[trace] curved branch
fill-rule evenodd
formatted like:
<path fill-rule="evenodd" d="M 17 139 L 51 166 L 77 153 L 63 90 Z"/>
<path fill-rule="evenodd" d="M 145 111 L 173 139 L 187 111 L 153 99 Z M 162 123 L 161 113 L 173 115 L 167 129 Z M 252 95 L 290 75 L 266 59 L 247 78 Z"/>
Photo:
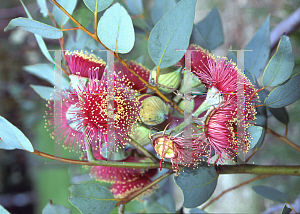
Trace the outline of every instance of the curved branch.
<path fill-rule="evenodd" d="M 300 6 L 299 8 L 275 27 L 270 34 L 271 46 L 270 45 L 271 52 L 273 52 L 277 45 L 279 41 L 281 36 L 285 33 L 288 35 L 297 30 L 300 26 Z"/>

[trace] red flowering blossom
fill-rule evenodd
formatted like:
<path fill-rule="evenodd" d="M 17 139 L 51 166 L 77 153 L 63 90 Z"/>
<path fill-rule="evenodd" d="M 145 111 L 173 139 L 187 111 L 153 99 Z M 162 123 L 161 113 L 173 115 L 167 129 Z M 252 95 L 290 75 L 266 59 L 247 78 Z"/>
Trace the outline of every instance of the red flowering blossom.
<path fill-rule="evenodd" d="M 157 169 L 150 169 L 144 173 L 141 169 L 123 168 L 112 167 L 102 166 L 92 166 L 90 170 L 90 175 L 94 177 L 97 180 L 112 183 L 114 184 L 110 187 L 110 191 L 114 194 L 115 197 L 119 198 L 123 198 L 136 191 L 144 187 L 151 182 L 151 178 L 157 173 Z M 123 163 L 121 162 L 139 162 L 143 160 L 142 158 L 138 158 L 130 156 L 125 159 L 117 162 Z M 107 160 L 98 152 L 94 151 L 94 155 L 95 159 L 100 160 Z"/>
<path fill-rule="evenodd" d="M 78 94 L 80 98 L 76 106 L 80 110 L 77 115 L 77 118 L 82 120 L 81 124 L 78 128 L 83 128 L 85 136 L 92 141 L 98 141 L 107 142 L 108 136 L 107 137 L 108 129 L 108 117 L 113 118 L 114 124 L 114 138 L 118 146 L 119 145 L 125 145 L 127 137 L 134 129 L 139 119 L 139 107 L 140 103 L 135 96 L 136 92 L 130 88 L 130 84 L 125 77 L 119 78 L 115 76 L 114 85 L 114 90 L 111 92 L 108 91 L 107 81 L 101 81 L 95 80 L 89 81 L 87 86 L 83 85 L 79 87 Z M 108 106 L 108 100 L 114 100 L 114 106 Z M 108 108 L 113 108 L 112 112 L 108 112 Z M 113 115 L 108 114 L 113 112 Z"/>
<path fill-rule="evenodd" d="M 79 52 L 80 51 L 75 51 L 71 52 L 67 51 L 65 56 L 69 67 L 73 75 L 75 75 L 88 78 L 96 76 L 98 78 L 96 79 L 101 79 L 103 75 L 105 68 L 106 64 L 103 60 L 98 58 L 93 54 L 89 54 L 87 53 L 83 54 L 83 51 Z"/>
<path fill-rule="evenodd" d="M 48 106 L 50 110 L 46 112 L 46 125 L 48 129 L 53 129 L 51 136 L 56 139 L 57 142 L 63 142 L 63 146 L 71 149 L 75 149 L 75 147 L 78 152 L 78 146 L 80 149 L 83 145 L 84 140 L 82 129 L 81 131 L 79 127 L 80 121 L 76 117 L 77 110 L 75 105 L 78 101 L 78 97 L 77 94 L 67 90 L 63 90 L 63 91 L 59 93 L 54 95 L 54 100 L 61 100 L 61 106 L 55 108 L 55 101 L 52 100 L 48 101 Z"/>
<path fill-rule="evenodd" d="M 118 76 L 124 76 L 124 74 L 129 81 L 130 83 L 130 85 L 133 89 L 138 91 L 141 93 L 145 93 L 147 89 L 145 87 L 144 83 L 143 83 L 134 75 L 121 63 L 119 62 L 115 62 L 114 67 L 115 65 L 115 70 Z M 143 79 L 148 82 L 149 80 L 150 74 L 150 70 L 140 64 L 137 64 L 137 63 L 133 61 L 129 61 L 128 66 L 132 69 Z"/>

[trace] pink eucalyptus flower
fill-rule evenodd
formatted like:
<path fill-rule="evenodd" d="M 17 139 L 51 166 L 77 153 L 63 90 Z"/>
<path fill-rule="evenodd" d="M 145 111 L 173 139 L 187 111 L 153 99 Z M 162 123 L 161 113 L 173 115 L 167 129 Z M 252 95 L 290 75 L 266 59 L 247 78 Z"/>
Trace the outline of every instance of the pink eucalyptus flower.
<path fill-rule="evenodd" d="M 80 51 L 75 51 L 71 52 L 67 51 L 65 55 L 69 67 L 73 75 L 75 75 L 83 77 L 88 78 L 92 76 L 97 76 L 97 79 L 101 79 L 102 76 L 104 72 L 106 64 L 103 60 L 98 58 L 93 54 L 89 54 L 87 53 L 83 54 L 83 51 L 79 52 Z"/>
<path fill-rule="evenodd" d="M 54 95 L 54 100 L 48 101 L 49 111 L 46 111 L 46 127 L 49 129 L 53 129 L 51 136 L 59 143 L 63 142 L 63 146 L 70 149 L 76 149 L 77 150 L 83 146 L 84 139 L 82 130 L 79 129 L 80 120 L 76 119 L 76 115 L 77 111 L 75 105 L 78 101 L 78 97 L 77 94 L 67 90 L 62 90 L 62 92 Z M 61 101 L 61 106 L 55 107 L 55 100 Z"/>
<path fill-rule="evenodd" d="M 102 166 L 92 166 L 90 170 L 90 175 L 94 177 L 97 180 L 112 183 L 114 184 L 110 187 L 110 191 L 114 194 L 115 197 L 119 198 L 123 198 L 136 191 L 142 188 L 151 183 L 151 178 L 157 173 L 157 169 L 150 169 L 145 172 L 141 169 L 123 168 L 112 167 Z M 130 156 L 125 159 L 119 161 L 120 165 L 124 162 L 132 162 L 136 163 L 142 161 L 142 158 L 138 158 Z M 94 155 L 95 159 L 100 160 L 107 160 L 98 152 L 94 151 Z"/>

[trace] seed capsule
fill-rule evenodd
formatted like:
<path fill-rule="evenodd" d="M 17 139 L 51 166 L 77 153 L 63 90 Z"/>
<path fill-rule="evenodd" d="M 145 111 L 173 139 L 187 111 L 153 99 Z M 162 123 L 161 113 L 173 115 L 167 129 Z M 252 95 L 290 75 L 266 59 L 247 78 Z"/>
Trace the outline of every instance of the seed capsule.
<path fill-rule="evenodd" d="M 143 123 L 147 124 L 148 125 L 157 125 L 163 122 L 168 118 L 169 110 L 168 106 L 158 97 L 154 96 L 151 96 L 143 100 L 140 109 L 140 117 Z"/>
<path fill-rule="evenodd" d="M 180 74 L 181 68 L 179 68 L 171 66 L 172 67 L 162 68 L 164 69 L 159 69 L 159 72 L 158 83 L 165 86 L 176 90 L 179 85 L 181 80 L 181 72 Z M 154 82 L 156 82 L 156 78 L 157 70 L 155 67 L 151 72 L 151 77 L 149 77 L 154 79 Z M 159 87 L 159 90 L 166 93 L 171 93 L 172 91 L 172 90 L 167 88 L 161 87 Z"/>

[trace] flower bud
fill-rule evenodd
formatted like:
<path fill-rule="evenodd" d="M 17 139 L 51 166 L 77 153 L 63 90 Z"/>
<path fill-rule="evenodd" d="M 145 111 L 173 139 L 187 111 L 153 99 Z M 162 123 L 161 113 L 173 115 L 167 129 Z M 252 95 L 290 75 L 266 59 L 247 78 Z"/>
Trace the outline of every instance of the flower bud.
<path fill-rule="evenodd" d="M 155 131 L 152 128 L 151 130 L 142 125 L 143 124 L 138 123 L 138 125 L 135 129 L 133 133 L 129 134 L 130 137 L 136 141 L 142 146 L 145 146 L 149 144 L 150 143 L 150 139 L 148 137 L 150 133 L 150 135 L 154 134 Z"/>
<path fill-rule="evenodd" d="M 140 117 L 143 123 L 147 124 L 148 125 L 157 125 L 163 122 L 168 118 L 169 110 L 168 106 L 158 97 L 154 96 L 151 96 L 143 100 L 140 109 Z"/>
<path fill-rule="evenodd" d="M 167 87 L 177 89 L 178 85 L 179 86 L 181 79 L 181 72 L 180 74 L 181 69 L 173 66 L 170 67 L 159 69 L 159 72 L 158 83 L 163 85 Z M 157 68 L 156 67 L 151 71 L 151 75 L 150 78 L 153 78 L 155 83 L 156 81 Z M 167 88 L 159 87 L 158 87 L 159 90 L 166 93 L 170 93 L 173 91 Z"/>

